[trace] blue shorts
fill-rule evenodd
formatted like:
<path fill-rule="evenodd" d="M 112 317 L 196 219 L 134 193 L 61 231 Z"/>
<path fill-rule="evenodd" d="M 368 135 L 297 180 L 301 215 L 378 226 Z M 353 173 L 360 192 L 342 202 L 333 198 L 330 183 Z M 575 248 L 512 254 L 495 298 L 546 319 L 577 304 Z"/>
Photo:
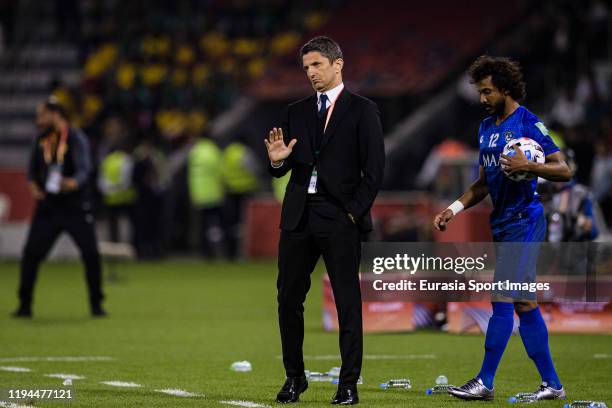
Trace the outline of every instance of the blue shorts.
<path fill-rule="evenodd" d="M 494 275 L 494 282 L 505 281 L 520 284 L 531 284 L 536 282 L 537 261 L 541 242 L 545 239 L 547 227 L 546 217 L 541 213 L 533 217 L 524 217 L 510 222 L 495 230 L 493 234 L 496 253 L 496 267 Z M 537 300 L 535 291 L 508 288 L 501 290 L 495 290 L 494 293 L 510 298 L 515 301 L 528 300 Z"/>

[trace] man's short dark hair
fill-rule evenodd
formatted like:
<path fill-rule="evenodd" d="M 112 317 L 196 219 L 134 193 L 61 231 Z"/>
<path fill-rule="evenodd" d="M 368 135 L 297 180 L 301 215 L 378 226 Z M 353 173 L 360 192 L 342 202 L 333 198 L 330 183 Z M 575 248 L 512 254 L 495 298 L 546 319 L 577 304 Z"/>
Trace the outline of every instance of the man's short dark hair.
<path fill-rule="evenodd" d="M 493 85 L 503 92 L 507 92 L 514 100 L 519 101 L 526 97 L 526 87 L 519 63 L 508 58 L 500 57 L 493 57 L 486 55 L 481 55 L 471 66 L 468 72 L 472 83 L 477 83 L 491 75 Z"/>
<path fill-rule="evenodd" d="M 335 41 L 328 37 L 324 36 L 319 36 L 312 39 L 303 45 L 300 51 L 300 58 L 306 54 L 310 52 L 319 52 L 323 56 L 327 58 L 331 63 L 338 59 L 342 59 L 343 55 L 339 45 Z"/>
<path fill-rule="evenodd" d="M 68 116 L 67 111 L 64 106 L 60 103 L 58 98 L 54 96 L 49 96 L 44 103 L 44 105 L 45 109 L 51 112 L 55 112 L 59 114 L 63 118 L 68 120 Z"/>

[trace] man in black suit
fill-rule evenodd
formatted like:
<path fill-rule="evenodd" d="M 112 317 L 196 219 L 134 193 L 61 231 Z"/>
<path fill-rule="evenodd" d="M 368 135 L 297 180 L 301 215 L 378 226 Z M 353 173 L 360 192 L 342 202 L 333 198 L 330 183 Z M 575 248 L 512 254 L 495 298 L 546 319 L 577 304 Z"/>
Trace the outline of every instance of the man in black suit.
<path fill-rule="evenodd" d="M 102 306 L 103 301 L 101 264 L 95 231 L 95 224 L 89 194 L 91 166 L 89 143 L 82 131 L 70 125 L 66 111 L 55 97 L 51 97 L 37 107 L 36 124 L 41 133 L 34 141 L 29 164 L 28 175 L 32 194 L 37 203 L 21 261 L 20 285 L 18 291 L 20 303 L 13 316 L 20 318 L 31 318 L 34 288 L 40 265 L 62 232 L 67 232 L 79 248 L 85 268 L 92 317 L 105 317 L 106 313 Z"/>
<path fill-rule="evenodd" d="M 360 234 L 372 230 L 370 210 L 382 181 L 384 166 L 384 144 L 379 112 L 375 103 L 344 88 L 342 80 L 343 57 L 339 45 L 328 37 L 316 37 L 301 48 L 303 68 L 314 89 L 316 94 L 289 105 L 287 116 L 282 128 L 273 128 L 265 141 L 270 161 L 269 172 L 275 177 L 281 177 L 291 170 L 291 176 L 285 192 L 280 225 L 281 233 L 279 245 L 278 306 L 283 358 L 287 379 L 277 397 L 279 403 L 296 402 L 308 386 L 305 376 L 302 348 L 304 332 L 303 303 L 310 286 L 310 275 L 322 254 L 331 282 L 339 320 L 342 364 L 339 386 L 331 404 L 357 404 L 358 400 L 356 384 L 360 375 L 363 350 L 361 299 L 358 271 L 360 259 Z M 285 135 L 292 140 L 285 144 Z"/>

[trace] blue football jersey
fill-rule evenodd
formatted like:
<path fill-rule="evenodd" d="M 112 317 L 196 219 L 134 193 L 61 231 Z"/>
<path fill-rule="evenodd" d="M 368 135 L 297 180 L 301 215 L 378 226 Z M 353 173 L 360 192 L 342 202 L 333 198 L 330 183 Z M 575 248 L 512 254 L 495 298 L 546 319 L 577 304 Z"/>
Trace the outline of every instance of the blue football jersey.
<path fill-rule="evenodd" d="M 500 157 L 507 142 L 520 137 L 528 137 L 539 143 L 547 156 L 559 150 L 550 137 L 546 128 L 538 117 L 522 106 L 521 106 L 498 126 L 492 116 L 483 120 L 479 129 L 479 164 L 484 167 L 484 172 L 488 188 L 494 207 L 490 217 L 491 226 L 493 230 L 514 219 L 542 215 L 543 209 L 536 191 L 537 180 L 515 182 L 504 175 L 500 165 Z"/>

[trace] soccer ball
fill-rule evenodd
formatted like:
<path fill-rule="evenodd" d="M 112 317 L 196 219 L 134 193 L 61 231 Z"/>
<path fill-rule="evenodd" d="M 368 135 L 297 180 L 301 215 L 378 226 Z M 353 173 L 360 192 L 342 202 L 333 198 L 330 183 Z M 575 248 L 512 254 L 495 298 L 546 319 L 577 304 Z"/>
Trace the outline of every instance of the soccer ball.
<path fill-rule="evenodd" d="M 535 141 L 529 138 L 522 137 L 520 138 L 510 140 L 505 146 L 503 150 L 503 154 L 510 157 L 514 156 L 516 153 L 515 148 L 520 148 L 528 160 L 541 164 L 545 162 L 545 156 L 542 147 Z M 524 172 L 518 172 L 511 175 L 507 174 L 504 170 L 504 174 L 513 181 L 525 181 L 532 180 L 537 177 L 532 173 L 523 171 Z M 504 167 L 502 164 L 502 171 Z"/>

